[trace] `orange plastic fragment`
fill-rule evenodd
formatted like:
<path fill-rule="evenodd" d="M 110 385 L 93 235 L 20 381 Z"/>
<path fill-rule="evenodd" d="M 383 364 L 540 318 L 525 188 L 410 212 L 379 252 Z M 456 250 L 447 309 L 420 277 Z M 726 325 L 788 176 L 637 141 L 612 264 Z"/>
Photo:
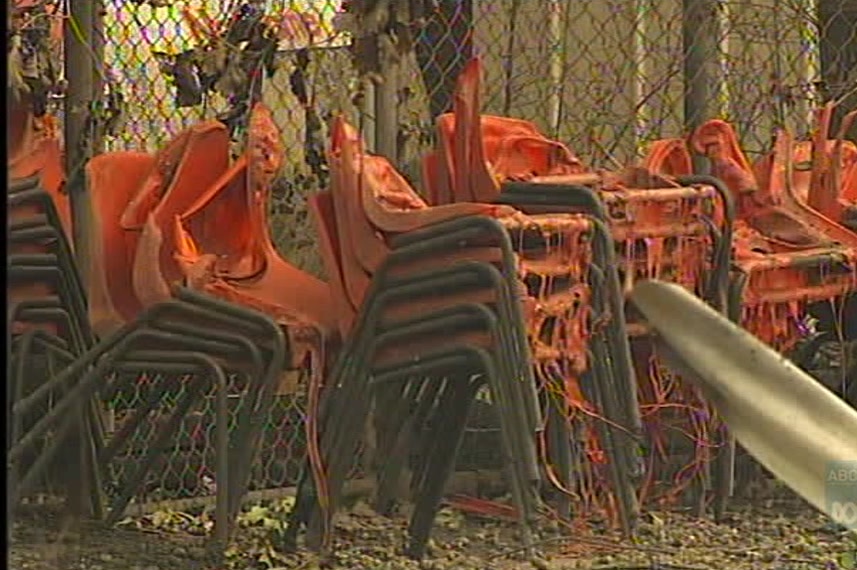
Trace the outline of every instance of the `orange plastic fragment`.
<path fill-rule="evenodd" d="M 331 194 L 327 190 L 311 196 L 308 201 L 310 215 L 318 238 L 318 243 L 336 312 L 339 317 L 338 321 L 341 338 L 346 338 L 356 317 L 356 310 L 347 297 L 342 269 L 342 251 L 340 247 L 340 237 L 337 230 Z"/>

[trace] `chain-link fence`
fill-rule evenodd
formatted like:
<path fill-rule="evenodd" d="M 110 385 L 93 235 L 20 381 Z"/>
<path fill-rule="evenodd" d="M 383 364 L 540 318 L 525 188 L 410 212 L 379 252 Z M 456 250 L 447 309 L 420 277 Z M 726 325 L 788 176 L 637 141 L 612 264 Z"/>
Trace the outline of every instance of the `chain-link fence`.
<path fill-rule="evenodd" d="M 344 3 L 371 15 L 371 2 L 328 0 L 194 0 L 176 1 L 103 0 L 103 61 L 97 62 L 114 110 L 104 141 L 105 150 L 155 150 L 193 121 L 217 117 L 232 121 L 255 98 L 272 108 L 287 150 L 287 161 L 272 193 L 270 224 L 281 253 L 307 272 L 322 273 L 304 203 L 306 196 L 326 186 L 324 156 L 327 124 L 333 113 L 344 112 L 363 129 L 370 146 L 393 155 L 401 170 L 418 184 L 420 158 L 431 142 L 435 116 L 449 109 L 455 80 L 467 59 L 480 54 L 485 68 L 483 112 L 532 120 L 546 135 L 563 141 L 592 166 L 612 167 L 636 161 L 651 140 L 684 135 L 691 126 L 716 115 L 733 122 L 749 155 L 767 150 L 776 127 L 787 126 L 801 136 L 808 134 L 812 109 L 822 101 L 840 100 L 840 112 L 857 107 L 857 1 L 846 0 L 442 0 L 429 10 L 412 0 L 392 3 L 419 21 L 388 28 L 399 49 L 387 50 L 378 41 L 367 48 L 360 31 L 370 18 L 355 19 L 342 13 Z M 280 398 L 266 430 L 263 466 L 256 470 L 254 488 L 294 485 L 303 448 L 301 383 L 296 381 Z M 209 412 L 201 411 L 187 421 L 184 437 L 148 487 L 152 498 L 175 498 L 203 493 L 210 463 Z M 241 32 L 239 23 L 255 14 L 268 30 L 259 38 Z M 391 123 L 396 132 L 392 146 L 380 138 Z M 253 80 L 247 88 L 239 78 L 249 64 Z M 133 400 L 115 403 L 116 413 L 134 405 Z M 366 82 L 380 69 L 384 83 Z"/>
<path fill-rule="evenodd" d="M 765 151 L 777 126 L 789 126 L 799 135 L 807 134 L 811 109 L 823 100 L 842 100 L 841 110 L 856 105 L 857 59 L 856 3 L 846 0 L 668 0 L 596 0 L 581 2 L 554 0 L 444 0 L 424 14 L 409 50 L 390 67 L 398 108 L 390 110 L 398 127 L 396 161 L 407 174 L 417 177 L 417 162 L 431 135 L 433 117 L 449 108 L 453 83 L 467 58 L 480 53 L 486 70 L 484 112 L 532 120 L 545 133 L 566 143 L 593 165 L 613 166 L 635 160 L 652 139 L 683 135 L 689 126 L 716 115 L 734 122 L 750 155 Z M 107 148 L 155 148 L 190 121 L 219 114 L 230 104 L 223 82 L 195 99 L 186 84 L 194 79 L 164 72 L 169 68 L 217 66 L 216 57 L 192 61 L 192 50 L 222 34 L 241 11 L 256 5 L 277 34 L 276 50 L 261 89 L 261 99 L 273 108 L 289 153 L 273 219 L 297 217 L 303 228 L 299 196 L 315 188 L 319 147 L 324 146 L 324 126 L 331 113 L 342 111 L 356 116 L 355 98 L 365 96 L 348 48 L 356 25 L 344 24 L 339 0 L 308 0 L 144 2 L 108 0 L 105 7 L 105 65 L 109 77 L 123 90 L 125 126 L 107 140 Z M 275 221 L 279 241 L 303 265 L 317 272 L 300 232 Z M 366 104 L 361 122 L 370 128 L 377 118 Z"/>

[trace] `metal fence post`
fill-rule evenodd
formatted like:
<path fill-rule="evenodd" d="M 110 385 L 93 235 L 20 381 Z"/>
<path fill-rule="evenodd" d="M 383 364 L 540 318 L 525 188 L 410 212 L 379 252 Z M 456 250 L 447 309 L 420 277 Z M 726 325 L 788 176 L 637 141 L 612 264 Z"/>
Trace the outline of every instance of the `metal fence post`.
<path fill-rule="evenodd" d="M 398 76 L 400 72 L 400 66 L 396 57 L 391 53 L 389 57 L 380 56 L 382 67 L 381 72 L 382 80 L 375 85 L 374 94 L 375 136 L 376 153 L 389 159 L 392 164 L 397 164 L 398 116 Z"/>
<path fill-rule="evenodd" d="M 717 14 L 721 0 L 683 0 L 682 27 L 682 40 L 684 60 L 684 126 L 686 132 L 690 132 L 702 123 L 711 118 L 716 111 L 717 83 L 720 79 L 717 67 L 718 55 L 719 28 Z M 702 157 L 694 156 L 694 170 L 700 174 L 707 174 L 707 161 Z"/>
<path fill-rule="evenodd" d="M 838 101 L 839 105 L 834 112 L 834 125 L 838 126 L 845 113 L 857 108 L 857 91 L 854 87 L 857 80 L 857 35 L 854 31 L 857 27 L 857 3 L 831 0 L 818 0 L 817 7 L 818 28 L 820 32 L 822 87 L 824 98 Z M 854 124 L 846 136 L 852 139 L 857 139 L 857 124 Z"/>
<path fill-rule="evenodd" d="M 437 9 L 430 14 L 424 28 L 419 32 L 415 48 L 416 56 L 422 78 L 429 100 L 430 119 L 434 121 L 438 116 L 451 110 L 453 94 L 456 82 L 464 66 L 474 55 L 473 35 L 474 17 L 473 0 L 440 0 L 437 4 Z"/>
<path fill-rule="evenodd" d="M 88 262 L 86 254 L 88 248 L 85 239 L 89 215 L 84 176 L 84 166 L 92 151 L 92 144 L 90 128 L 90 107 L 94 96 L 96 71 L 94 30 L 95 14 L 100 9 L 92 0 L 69 0 L 64 32 L 64 66 L 67 85 L 65 97 L 64 122 L 64 138 L 66 185 L 71 207 L 75 253 L 79 266 L 84 268 Z M 81 271 L 83 277 L 87 271 Z"/>
<path fill-rule="evenodd" d="M 104 68 L 104 51 L 105 47 L 104 24 L 105 4 L 104 0 L 92 0 L 91 16 L 92 28 L 91 36 L 92 54 L 92 101 L 104 101 L 104 77 L 97 71 Z M 104 151 L 104 139 L 105 133 L 103 121 L 98 121 L 93 127 L 89 146 L 91 155 L 97 155 Z"/>

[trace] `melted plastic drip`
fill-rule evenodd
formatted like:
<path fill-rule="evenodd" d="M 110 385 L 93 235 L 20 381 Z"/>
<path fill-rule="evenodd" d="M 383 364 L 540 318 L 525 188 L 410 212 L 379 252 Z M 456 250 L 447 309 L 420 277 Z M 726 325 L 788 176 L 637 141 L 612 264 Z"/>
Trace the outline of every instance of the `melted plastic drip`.
<path fill-rule="evenodd" d="M 817 302 L 831 300 L 841 295 L 857 289 L 857 258 L 853 255 L 848 262 L 848 272 L 833 273 L 829 271 L 794 268 L 782 268 L 760 272 L 751 276 L 745 296 L 742 314 L 742 326 L 763 341 L 781 352 L 788 351 L 800 340 L 802 332 L 798 324 L 806 317 L 809 302 Z M 771 301 L 774 296 L 785 300 Z"/>
<path fill-rule="evenodd" d="M 584 236 L 588 228 L 580 217 L 558 216 L 531 216 L 524 219 L 504 220 L 518 245 L 520 263 L 519 274 L 530 301 L 525 304 L 528 337 L 537 372 L 544 378 L 548 366 L 559 373 L 564 383 L 564 398 L 571 407 L 586 405 L 578 383 L 579 375 L 587 369 L 587 347 L 589 336 L 589 308 L 590 292 L 587 282 L 587 268 L 591 260 L 589 245 Z M 527 229 L 536 231 L 541 235 L 542 248 L 526 248 L 524 234 Z"/>

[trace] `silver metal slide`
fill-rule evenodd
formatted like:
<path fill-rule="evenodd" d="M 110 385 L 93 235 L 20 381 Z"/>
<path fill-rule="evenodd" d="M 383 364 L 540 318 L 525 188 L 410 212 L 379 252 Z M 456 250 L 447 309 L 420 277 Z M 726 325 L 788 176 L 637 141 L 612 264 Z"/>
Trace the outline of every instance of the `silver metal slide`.
<path fill-rule="evenodd" d="M 857 527 L 850 519 L 857 515 L 857 412 L 788 360 L 678 285 L 655 281 L 646 281 L 638 283 L 631 294 L 631 300 L 650 323 L 668 354 L 669 365 L 698 385 L 743 447 L 778 478 L 818 509 L 852 529 Z"/>

